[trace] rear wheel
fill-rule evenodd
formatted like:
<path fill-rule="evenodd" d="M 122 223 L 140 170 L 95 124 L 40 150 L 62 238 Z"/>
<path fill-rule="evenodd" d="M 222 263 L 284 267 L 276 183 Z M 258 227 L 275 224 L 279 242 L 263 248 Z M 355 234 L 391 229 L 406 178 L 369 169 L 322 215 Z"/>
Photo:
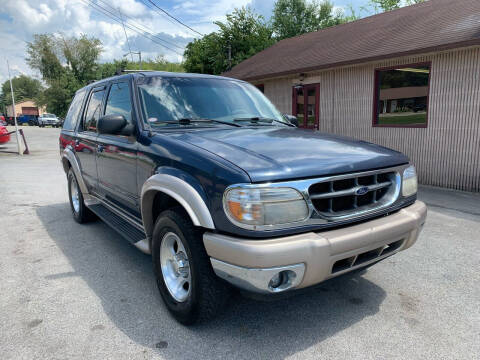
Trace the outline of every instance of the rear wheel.
<path fill-rule="evenodd" d="M 93 213 L 85 206 L 83 196 L 80 189 L 76 178 L 74 172 L 70 169 L 68 173 L 68 189 L 70 204 L 71 209 L 74 220 L 79 223 L 84 223 L 90 221 L 95 217 Z"/>
<path fill-rule="evenodd" d="M 192 324 L 199 321 L 204 321 L 214 317 L 224 306 L 228 299 L 229 289 L 227 285 L 215 275 L 211 266 L 209 257 L 204 248 L 202 238 L 202 233 L 199 229 L 194 227 L 189 218 L 182 208 L 177 208 L 163 212 L 159 216 L 155 224 L 152 240 L 152 256 L 155 274 L 159 291 L 170 313 L 180 322 L 184 324 Z"/>

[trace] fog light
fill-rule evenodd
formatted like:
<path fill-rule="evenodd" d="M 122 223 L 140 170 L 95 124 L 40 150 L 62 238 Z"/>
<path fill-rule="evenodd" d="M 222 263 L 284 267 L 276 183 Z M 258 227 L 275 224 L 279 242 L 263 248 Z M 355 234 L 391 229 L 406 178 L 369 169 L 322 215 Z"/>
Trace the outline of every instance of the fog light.
<path fill-rule="evenodd" d="M 268 286 L 270 290 L 276 292 L 286 290 L 292 286 L 293 281 L 296 277 L 296 273 L 293 271 L 289 270 L 285 270 L 275 274 L 269 282 Z"/>

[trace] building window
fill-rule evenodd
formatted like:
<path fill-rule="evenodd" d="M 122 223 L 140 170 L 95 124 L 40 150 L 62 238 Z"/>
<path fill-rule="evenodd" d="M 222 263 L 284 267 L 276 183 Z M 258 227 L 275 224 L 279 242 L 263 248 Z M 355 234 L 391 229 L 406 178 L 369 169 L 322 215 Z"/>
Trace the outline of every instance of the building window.
<path fill-rule="evenodd" d="M 264 84 L 258 84 L 256 85 L 255 85 L 263 94 L 264 92 Z"/>
<path fill-rule="evenodd" d="M 431 67 L 431 63 L 420 63 L 422 64 L 404 65 L 395 67 L 378 69 L 375 72 L 374 115 L 373 120 L 373 126 L 384 127 L 426 127 L 428 118 L 428 108 L 429 86 Z"/>

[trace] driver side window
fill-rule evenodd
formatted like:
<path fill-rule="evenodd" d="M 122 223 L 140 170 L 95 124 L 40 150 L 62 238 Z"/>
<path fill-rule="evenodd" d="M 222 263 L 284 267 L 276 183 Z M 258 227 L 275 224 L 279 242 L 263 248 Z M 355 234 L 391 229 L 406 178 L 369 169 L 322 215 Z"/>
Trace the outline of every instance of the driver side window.
<path fill-rule="evenodd" d="M 105 115 L 123 115 L 129 124 L 132 124 L 132 108 L 129 87 L 128 83 L 124 82 L 118 82 L 120 83 L 115 83 L 111 86 L 106 103 Z"/>

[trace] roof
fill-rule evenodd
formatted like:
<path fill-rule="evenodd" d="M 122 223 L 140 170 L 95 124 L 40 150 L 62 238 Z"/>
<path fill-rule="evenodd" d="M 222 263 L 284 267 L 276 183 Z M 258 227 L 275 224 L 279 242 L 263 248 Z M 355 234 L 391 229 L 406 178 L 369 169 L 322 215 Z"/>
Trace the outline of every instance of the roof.
<path fill-rule="evenodd" d="M 261 79 L 353 64 L 382 59 L 443 50 L 480 44 L 480 0 L 430 0 L 422 3 L 371 16 L 352 22 L 305 34 L 280 41 L 268 48 L 235 66 L 232 70 L 222 75 L 247 80 Z"/>

